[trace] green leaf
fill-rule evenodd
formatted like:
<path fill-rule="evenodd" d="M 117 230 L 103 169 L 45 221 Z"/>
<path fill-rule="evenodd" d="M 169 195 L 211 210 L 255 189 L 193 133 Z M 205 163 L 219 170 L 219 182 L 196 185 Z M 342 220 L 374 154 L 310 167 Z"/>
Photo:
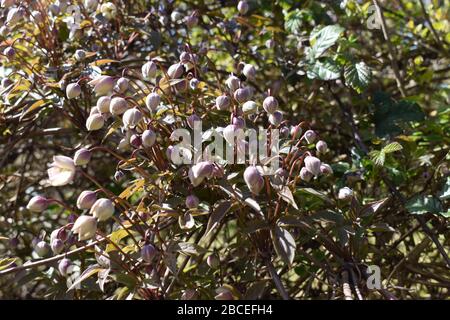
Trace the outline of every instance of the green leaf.
<path fill-rule="evenodd" d="M 295 256 L 296 244 L 294 239 L 290 233 L 286 230 L 280 227 L 276 226 L 273 232 L 271 230 L 271 234 L 274 247 L 277 254 L 286 264 L 291 265 L 293 261 Z"/>
<path fill-rule="evenodd" d="M 314 65 L 309 65 L 307 71 L 307 77 L 311 79 L 318 79 L 326 81 L 335 80 L 340 77 L 340 66 L 336 62 L 331 59 L 327 59 L 323 62 L 319 61 L 315 61 Z"/>
<path fill-rule="evenodd" d="M 374 163 L 379 166 L 383 166 L 385 161 L 385 152 L 377 150 L 376 150 L 369 152 L 369 155 Z"/>
<path fill-rule="evenodd" d="M 341 35 L 345 29 L 338 25 L 329 25 L 321 29 L 317 32 L 311 34 L 310 38 L 310 42 L 312 43 L 313 56 L 316 58 L 320 57 L 327 49 L 334 45 Z"/>
<path fill-rule="evenodd" d="M 407 210 L 412 214 L 420 215 L 430 212 L 428 213 L 440 214 L 443 210 L 441 202 L 433 196 L 429 195 L 428 196 L 420 195 L 408 201 L 406 205 Z"/>
<path fill-rule="evenodd" d="M 385 146 L 382 150 L 383 152 L 387 154 L 388 153 L 393 153 L 393 152 L 402 150 L 403 148 L 401 144 L 397 142 L 393 142 Z"/>
<path fill-rule="evenodd" d="M 296 9 L 286 14 L 285 19 L 285 28 L 289 33 L 298 34 L 300 33 L 304 18 L 305 12 L 302 10 Z"/>
<path fill-rule="evenodd" d="M 371 76 L 371 70 L 364 62 L 360 62 L 355 64 L 351 64 L 345 67 L 344 74 L 345 81 L 347 85 L 348 85 L 356 91 L 360 93 L 366 88 L 369 83 Z"/>

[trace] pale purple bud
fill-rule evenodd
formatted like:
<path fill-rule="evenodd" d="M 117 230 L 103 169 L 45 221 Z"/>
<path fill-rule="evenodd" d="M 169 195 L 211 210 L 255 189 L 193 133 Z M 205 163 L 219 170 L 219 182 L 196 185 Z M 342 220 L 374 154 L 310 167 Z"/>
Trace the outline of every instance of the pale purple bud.
<path fill-rule="evenodd" d="M 220 264 L 220 260 L 217 254 L 210 254 L 207 259 L 207 263 L 210 268 L 214 269 L 218 268 Z"/>
<path fill-rule="evenodd" d="M 186 197 L 185 203 L 186 207 L 190 209 L 198 207 L 199 203 L 199 198 L 194 195 L 190 195 Z"/>
<path fill-rule="evenodd" d="M 251 192 L 258 195 L 264 186 L 264 179 L 261 174 L 255 166 L 248 166 L 244 172 L 244 180 L 246 183 Z"/>
<path fill-rule="evenodd" d="M 153 61 L 149 61 L 142 66 L 141 70 L 143 78 L 147 80 L 151 80 L 150 79 L 155 77 L 157 70 L 157 66 Z"/>
<path fill-rule="evenodd" d="M 69 268 L 72 264 L 71 260 L 65 258 L 61 260 L 58 265 L 58 270 L 62 276 L 66 277 L 69 270 Z"/>
<path fill-rule="evenodd" d="M 148 109 L 152 112 L 154 112 L 157 108 L 160 103 L 161 99 L 159 95 L 155 92 L 151 93 L 146 97 L 146 105 Z"/>
<path fill-rule="evenodd" d="M 101 113 L 108 113 L 110 110 L 111 97 L 109 96 L 101 96 L 97 101 L 96 106 Z"/>
<path fill-rule="evenodd" d="M 47 208 L 49 204 L 49 200 L 44 197 L 40 196 L 34 196 L 34 197 L 30 199 L 29 203 L 27 205 L 27 209 L 33 212 L 41 212 L 47 209 Z"/>
<path fill-rule="evenodd" d="M 122 77 L 118 79 L 116 86 L 116 88 L 119 93 L 123 93 L 127 91 L 129 87 L 129 80 L 127 78 L 123 77 Z"/>
<path fill-rule="evenodd" d="M 62 240 L 58 239 L 54 239 L 51 243 L 51 249 L 54 254 L 58 254 L 61 253 L 64 248 L 64 244 Z"/>
<path fill-rule="evenodd" d="M 315 142 L 317 136 L 315 132 L 312 130 L 307 130 L 304 135 L 306 140 L 308 144 L 314 143 L 314 140 Z"/>
<path fill-rule="evenodd" d="M 121 171 L 119 170 L 115 172 L 114 177 L 115 181 L 119 182 L 120 181 L 125 177 L 125 174 Z"/>
<path fill-rule="evenodd" d="M 274 113 L 277 110 L 278 106 L 278 102 L 276 98 L 272 96 L 269 96 L 265 98 L 263 102 L 263 107 L 266 112 L 270 114 Z"/>
<path fill-rule="evenodd" d="M 280 134 L 281 136 L 286 138 L 289 137 L 290 131 L 288 127 L 286 126 L 282 126 L 284 127 L 280 128 Z"/>
<path fill-rule="evenodd" d="M 104 126 L 104 119 L 101 114 L 96 113 L 89 116 L 86 121 L 86 127 L 88 131 L 92 131 L 99 130 Z"/>
<path fill-rule="evenodd" d="M 79 49 L 75 51 L 74 56 L 76 60 L 80 61 L 84 59 L 85 59 L 86 55 L 86 51 Z"/>
<path fill-rule="evenodd" d="M 246 101 L 242 106 L 242 110 L 244 114 L 252 114 L 257 112 L 258 111 L 258 107 L 256 103 L 253 101 Z"/>
<path fill-rule="evenodd" d="M 91 208 L 96 201 L 97 200 L 97 196 L 95 192 L 93 191 L 86 190 L 81 193 L 77 199 L 77 207 L 82 210 L 86 210 Z"/>
<path fill-rule="evenodd" d="M 302 132 L 302 127 L 301 129 L 300 125 L 296 125 L 291 128 L 290 133 L 293 139 L 299 138 Z"/>
<path fill-rule="evenodd" d="M 9 58 L 13 58 L 15 56 L 16 52 L 14 48 L 10 46 L 4 49 L 3 53 L 9 60 Z"/>
<path fill-rule="evenodd" d="M 194 129 L 194 123 L 198 121 L 201 121 L 201 119 L 198 115 L 194 113 L 195 114 L 190 115 L 187 119 L 188 126 L 192 129 Z"/>
<path fill-rule="evenodd" d="M 233 116 L 232 120 L 232 124 L 234 125 L 236 129 L 244 129 L 245 127 L 245 120 L 241 117 L 237 117 Z"/>
<path fill-rule="evenodd" d="M 37 254 L 39 257 L 43 257 L 47 256 L 50 250 L 50 246 L 44 241 L 41 241 L 37 243 L 34 249 Z"/>
<path fill-rule="evenodd" d="M 334 174 L 333 173 L 333 171 L 330 165 L 326 164 L 321 164 L 320 168 L 321 174 L 326 175 Z"/>
<path fill-rule="evenodd" d="M 141 256 L 144 262 L 151 263 L 156 255 L 157 253 L 157 251 L 155 247 L 151 244 L 145 244 L 141 249 Z"/>
<path fill-rule="evenodd" d="M 243 73 L 246 77 L 247 78 L 251 80 L 255 79 L 256 74 L 256 70 L 254 66 L 250 64 L 245 64 L 243 69 Z"/>
<path fill-rule="evenodd" d="M 222 95 L 216 98 L 216 106 L 218 110 L 227 110 L 230 106 L 230 104 L 231 102 L 229 97 L 225 95 Z"/>
<path fill-rule="evenodd" d="M 112 76 L 101 76 L 89 82 L 89 84 L 94 85 L 94 92 L 98 95 L 104 95 L 112 90 L 114 86 L 115 82 Z"/>
<path fill-rule="evenodd" d="M 338 193 L 338 199 L 343 200 L 348 200 L 352 198 L 353 196 L 353 190 L 347 187 L 344 187 L 340 189 Z"/>
<path fill-rule="evenodd" d="M 93 216 L 97 218 L 98 221 L 104 221 L 109 219 L 109 218 L 113 216 L 115 209 L 115 207 L 112 201 L 106 198 L 101 198 L 96 201 L 92 207 L 91 206 L 90 212 Z"/>
<path fill-rule="evenodd" d="M 322 154 L 327 152 L 328 151 L 328 147 L 326 142 L 322 140 L 321 140 L 316 143 L 316 150 L 320 153 Z"/>
<path fill-rule="evenodd" d="M 114 115 L 119 115 L 123 114 L 127 109 L 128 111 L 128 103 L 124 98 L 120 97 L 116 97 L 112 99 L 110 103 L 110 113 Z"/>
<path fill-rule="evenodd" d="M 235 100 L 239 102 L 239 103 L 243 103 L 250 99 L 250 95 L 251 96 L 248 89 L 244 88 L 239 88 L 234 92 L 234 96 Z"/>
<path fill-rule="evenodd" d="M 279 126 L 281 123 L 283 119 L 283 116 L 281 112 L 277 111 L 273 112 L 275 113 L 269 114 L 269 115 L 268 119 L 270 123 L 274 126 Z"/>
<path fill-rule="evenodd" d="M 239 87 L 240 83 L 240 79 L 237 77 L 233 75 L 229 75 L 231 76 L 226 80 L 226 84 L 229 89 L 233 92 L 237 90 Z"/>
<path fill-rule="evenodd" d="M 191 55 L 187 52 L 182 52 L 180 56 L 180 62 L 183 63 L 189 63 L 187 62 L 191 61 Z"/>
<path fill-rule="evenodd" d="M 268 39 L 265 43 L 265 44 L 268 49 L 272 49 L 275 45 L 275 41 L 272 39 Z"/>
<path fill-rule="evenodd" d="M 318 176 L 320 173 L 320 167 L 321 163 L 320 159 L 317 158 L 313 156 L 308 156 L 304 159 L 304 163 L 307 170 L 311 172 L 314 176 Z"/>
<path fill-rule="evenodd" d="M 243 0 L 242 0 L 238 2 L 237 8 L 239 12 L 241 15 L 245 15 L 247 13 L 249 9 L 249 5 L 247 1 Z"/>
<path fill-rule="evenodd" d="M 314 175 L 306 168 L 304 167 L 302 167 L 300 171 L 300 178 L 304 181 L 308 182 L 312 179 Z"/>
<path fill-rule="evenodd" d="M 79 84 L 77 83 L 70 83 L 66 88 L 66 95 L 68 99 L 70 99 L 78 97 L 81 93 L 81 88 Z"/>
<path fill-rule="evenodd" d="M 153 146 L 156 140 L 156 135 L 153 130 L 147 129 L 149 130 L 145 130 L 142 134 L 142 143 L 144 147 L 149 148 Z"/>
<path fill-rule="evenodd" d="M 136 134 L 132 135 L 130 139 L 130 143 L 133 147 L 138 148 L 142 145 L 142 140 L 140 136 Z"/>
<path fill-rule="evenodd" d="M 181 63 L 177 63 L 170 66 L 167 72 L 168 76 L 172 79 L 176 79 L 180 78 L 183 74 L 184 72 L 184 68 L 182 64 Z"/>
<path fill-rule="evenodd" d="M 85 148 L 81 148 L 75 152 L 73 160 L 75 165 L 78 166 L 86 165 L 90 160 L 92 155 L 91 151 Z"/>
<path fill-rule="evenodd" d="M 136 108 L 132 108 L 132 109 L 127 110 L 123 115 L 122 119 L 123 123 L 126 128 L 132 128 L 136 127 L 143 117 L 143 115 L 140 110 Z"/>

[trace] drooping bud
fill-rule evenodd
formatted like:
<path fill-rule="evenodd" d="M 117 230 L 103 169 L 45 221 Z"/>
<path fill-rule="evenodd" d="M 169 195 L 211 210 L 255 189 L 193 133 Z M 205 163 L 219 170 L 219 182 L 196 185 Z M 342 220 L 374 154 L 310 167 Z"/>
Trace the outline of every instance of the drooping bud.
<path fill-rule="evenodd" d="M 347 187 L 344 187 L 340 189 L 338 193 L 338 199 L 343 200 L 348 200 L 352 198 L 353 196 L 353 190 Z"/>
<path fill-rule="evenodd" d="M 43 257 L 47 256 L 50 250 L 50 246 L 44 241 L 39 241 L 34 248 L 35 251 L 39 257 Z"/>
<path fill-rule="evenodd" d="M 227 82 L 225 82 L 228 88 L 233 92 L 237 90 L 239 88 L 240 84 L 240 79 L 237 77 L 233 75 L 230 75 L 226 81 Z"/>
<path fill-rule="evenodd" d="M 330 165 L 326 164 L 321 164 L 320 168 L 321 174 L 326 175 L 334 174 L 333 173 L 333 171 Z"/>
<path fill-rule="evenodd" d="M 319 153 L 323 154 L 327 152 L 328 151 L 328 147 L 326 142 L 322 140 L 321 140 L 316 143 L 316 149 Z"/>
<path fill-rule="evenodd" d="M 214 254 L 209 255 L 207 259 L 207 263 L 210 268 L 214 269 L 218 268 L 220 264 L 220 260 L 216 253 L 212 253 Z"/>
<path fill-rule="evenodd" d="M 101 113 L 108 113 L 110 110 L 111 97 L 109 96 L 101 96 L 97 101 L 96 106 Z"/>
<path fill-rule="evenodd" d="M 263 102 L 263 107 L 266 112 L 270 114 L 274 113 L 277 110 L 278 106 L 278 102 L 276 98 L 272 96 L 267 96 Z"/>
<path fill-rule="evenodd" d="M 72 264 L 71 260 L 65 258 L 61 260 L 58 265 L 58 270 L 63 277 L 66 277 L 69 271 L 69 269 L 72 265 Z"/>
<path fill-rule="evenodd" d="M 119 115 L 123 114 L 127 109 L 128 111 L 128 103 L 124 98 L 120 97 L 116 97 L 112 99 L 110 103 L 110 113 L 114 115 Z"/>
<path fill-rule="evenodd" d="M 314 143 L 314 140 L 315 142 L 317 136 L 315 132 L 312 130 L 307 130 L 304 135 L 305 138 L 308 144 Z"/>
<path fill-rule="evenodd" d="M 78 166 L 86 165 L 90 160 L 92 155 L 91 151 L 85 148 L 78 149 L 75 153 L 73 160 L 75 165 Z"/>
<path fill-rule="evenodd" d="M 258 107 L 256 103 L 253 101 L 246 101 L 242 106 L 242 110 L 244 113 L 245 114 L 252 114 L 257 112 L 258 111 Z"/>
<path fill-rule="evenodd" d="M 190 195 L 186 197 L 185 203 L 186 207 L 190 209 L 198 207 L 199 203 L 199 198 L 194 195 Z"/>
<path fill-rule="evenodd" d="M 270 123 L 274 126 L 279 126 L 281 123 L 283 119 L 283 116 L 281 112 L 277 111 L 273 112 L 275 113 L 269 114 L 269 115 L 268 119 Z"/>
<path fill-rule="evenodd" d="M 101 198 L 96 201 L 93 205 L 90 210 L 90 213 L 100 221 L 104 221 L 109 219 L 109 218 L 113 216 L 115 209 L 114 205 L 112 201 L 106 198 Z"/>
<path fill-rule="evenodd" d="M 191 57 L 190 53 L 184 51 L 184 52 L 181 53 L 180 58 L 179 58 L 181 63 L 189 63 L 187 62 L 191 61 Z"/>
<path fill-rule="evenodd" d="M 81 93 L 81 86 L 77 83 L 70 83 L 66 88 L 66 95 L 68 99 L 70 99 L 78 97 Z"/>
<path fill-rule="evenodd" d="M 234 125 L 236 129 L 244 129 L 245 127 L 245 120 L 241 117 L 239 117 L 233 116 L 232 120 L 232 124 Z"/>
<path fill-rule="evenodd" d="M 97 200 L 97 196 L 95 192 L 93 191 L 86 190 L 81 193 L 77 199 L 77 208 L 81 209 L 82 210 L 86 210 L 91 209 L 91 208 L 96 201 Z"/>
<path fill-rule="evenodd" d="M 136 127 L 143 117 L 143 115 L 140 110 L 136 108 L 132 108 L 132 109 L 127 110 L 123 115 L 122 119 L 123 123 L 126 128 L 131 128 Z"/>
<path fill-rule="evenodd" d="M 248 12 L 249 8 L 248 2 L 244 0 L 242 0 L 238 2 L 237 8 L 239 12 L 241 15 L 245 15 Z"/>
<path fill-rule="evenodd" d="M 300 171 L 300 178 L 304 181 L 308 182 L 312 179 L 314 175 L 306 168 L 304 167 L 302 167 Z"/>
<path fill-rule="evenodd" d="M 97 95 L 101 96 L 106 94 L 112 90 L 114 86 L 115 82 L 112 76 L 101 76 L 89 82 L 90 85 L 94 85 L 94 91 Z"/>
<path fill-rule="evenodd" d="M 317 158 L 313 156 L 307 156 L 304 160 L 305 167 L 315 176 L 317 177 L 320 173 L 320 167 L 321 163 L 320 159 Z"/>
<path fill-rule="evenodd" d="M 251 96 L 248 90 L 249 89 L 243 88 L 239 88 L 234 92 L 234 96 L 235 100 L 239 102 L 239 103 L 243 103 L 250 99 Z"/>
<path fill-rule="evenodd" d="M 144 147 L 149 148 L 153 146 L 156 140 L 156 135 L 153 130 L 149 129 L 147 130 L 145 130 L 142 134 L 142 143 Z"/>
<path fill-rule="evenodd" d="M 194 187 L 199 185 L 205 178 L 210 178 L 213 172 L 213 164 L 207 161 L 202 161 L 192 166 L 189 171 L 189 177 Z"/>
<path fill-rule="evenodd" d="M 76 234 L 78 234 L 78 240 L 81 241 L 93 238 L 95 235 L 97 228 L 97 221 L 94 217 L 86 215 L 82 215 L 77 218 L 72 228 L 72 232 Z"/>
<path fill-rule="evenodd" d="M 155 77 L 157 70 L 157 66 L 153 61 L 149 61 L 143 65 L 141 69 L 142 75 L 145 80 L 149 80 Z"/>
<path fill-rule="evenodd" d="M 51 243 L 51 249 L 54 254 L 58 254 L 61 253 L 64 248 L 64 244 L 62 240 L 58 239 L 54 239 Z"/>
<path fill-rule="evenodd" d="M 296 125 L 291 128 L 290 133 L 293 139 L 299 138 L 302 132 L 302 127 L 301 129 L 300 125 Z"/>
<path fill-rule="evenodd" d="M 231 102 L 229 97 L 225 95 L 222 95 L 216 98 L 216 106 L 218 110 L 227 110 L 230 106 L 230 104 Z"/>
<path fill-rule="evenodd" d="M 130 139 L 130 143 L 133 147 L 138 148 L 142 145 L 142 141 L 141 137 L 137 134 L 133 134 Z"/>
<path fill-rule="evenodd" d="M 250 166 L 245 169 L 244 174 L 244 180 L 246 183 L 251 192 L 258 195 L 264 186 L 264 179 L 261 174 L 255 166 Z"/>
<path fill-rule="evenodd" d="M 34 196 L 34 197 L 30 199 L 29 203 L 27 205 L 27 209 L 33 212 L 41 212 L 47 209 L 47 208 L 49 204 L 49 200 L 44 197 L 40 196 Z"/>
<path fill-rule="evenodd" d="M 86 127 L 88 131 L 92 131 L 99 130 L 104 126 L 104 119 L 101 114 L 96 113 L 89 116 L 86 121 Z"/>
<path fill-rule="evenodd" d="M 254 80 L 256 76 L 256 70 L 254 66 L 250 64 L 245 64 L 242 72 L 246 77 L 247 78 L 251 80 Z"/>
<path fill-rule="evenodd" d="M 184 73 L 184 69 L 183 64 L 179 63 L 177 63 L 170 66 L 167 72 L 168 76 L 172 79 L 176 79 L 180 78 L 183 74 Z"/>
<path fill-rule="evenodd" d="M 141 257 L 145 262 L 150 263 L 152 262 L 157 253 L 157 251 L 155 247 L 151 244 L 145 244 L 141 249 Z"/>
<path fill-rule="evenodd" d="M 126 92 L 128 90 L 129 84 L 129 80 L 127 78 L 123 77 L 119 78 L 116 84 L 116 88 L 117 92 L 122 93 Z"/>
<path fill-rule="evenodd" d="M 156 111 L 156 110 L 160 103 L 161 99 L 159 95 L 155 92 L 151 93 L 146 97 L 146 105 L 148 109 L 152 112 Z"/>
<path fill-rule="evenodd" d="M 198 87 L 200 83 L 199 79 L 193 78 L 189 81 L 189 86 L 191 90 L 196 90 Z"/>

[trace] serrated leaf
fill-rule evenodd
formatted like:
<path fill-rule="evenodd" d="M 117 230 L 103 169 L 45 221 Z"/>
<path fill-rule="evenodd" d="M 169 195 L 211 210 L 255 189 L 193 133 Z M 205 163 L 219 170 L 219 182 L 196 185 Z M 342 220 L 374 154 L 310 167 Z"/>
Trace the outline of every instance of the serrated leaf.
<path fill-rule="evenodd" d="M 275 250 L 277 254 L 286 264 L 291 265 L 293 261 L 295 256 L 296 244 L 294 239 L 290 233 L 286 229 L 276 226 L 274 230 L 271 231 L 272 240 Z"/>
<path fill-rule="evenodd" d="M 403 148 L 401 144 L 397 142 L 393 142 L 385 146 L 382 150 L 383 152 L 387 154 L 387 153 L 391 153 L 393 152 L 402 150 Z"/>
<path fill-rule="evenodd" d="M 371 76 L 371 70 L 364 62 L 360 62 L 355 64 L 351 64 L 345 67 L 344 72 L 344 76 L 346 84 L 352 88 L 359 93 L 360 93 L 366 88 L 369 83 Z"/>
<path fill-rule="evenodd" d="M 342 33 L 345 29 L 338 25 L 330 25 L 326 26 L 310 36 L 310 42 L 313 43 L 312 48 L 314 57 L 317 58 L 321 56 L 326 50 L 335 44 L 340 37 Z"/>
<path fill-rule="evenodd" d="M 314 65 L 309 65 L 307 71 L 307 77 L 310 79 L 317 79 L 327 81 L 331 80 L 335 80 L 339 78 L 341 73 L 340 67 L 337 63 L 330 59 L 326 59 L 324 62 L 319 61 L 315 61 Z"/>

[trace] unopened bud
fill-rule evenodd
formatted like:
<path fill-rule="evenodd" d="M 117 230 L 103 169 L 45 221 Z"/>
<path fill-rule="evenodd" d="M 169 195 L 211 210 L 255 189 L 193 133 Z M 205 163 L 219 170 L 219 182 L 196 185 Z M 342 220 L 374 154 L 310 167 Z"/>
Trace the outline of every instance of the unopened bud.
<path fill-rule="evenodd" d="M 97 200 L 97 196 L 95 192 L 93 191 L 86 190 L 81 193 L 77 199 L 77 207 L 82 210 L 84 210 L 91 209 L 91 208 L 96 201 Z"/>
<path fill-rule="evenodd" d="M 91 151 L 85 148 L 78 149 L 75 153 L 73 160 L 75 165 L 78 166 L 86 165 L 90 160 L 92 155 Z"/>
<path fill-rule="evenodd" d="M 199 198 L 194 195 L 190 195 L 188 196 L 187 196 L 185 201 L 186 207 L 190 209 L 195 208 L 199 205 Z"/>
<path fill-rule="evenodd" d="M 78 97 L 81 93 L 81 86 L 77 83 L 70 83 L 66 88 L 66 95 L 68 99 L 70 99 Z"/>
<path fill-rule="evenodd" d="M 230 106 L 230 104 L 231 102 L 229 97 L 225 95 L 222 95 L 216 98 L 216 106 L 218 110 L 227 110 Z"/>
<path fill-rule="evenodd" d="M 261 191 L 264 186 L 264 179 L 258 170 L 255 166 L 248 166 L 244 172 L 244 180 L 252 193 L 257 194 Z"/>
<path fill-rule="evenodd" d="M 266 112 L 270 114 L 274 113 L 277 110 L 278 106 L 278 102 L 276 98 L 272 96 L 267 96 L 263 102 L 263 107 Z"/>
<path fill-rule="evenodd" d="M 29 202 L 27 205 L 27 209 L 33 212 L 41 212 L 47 209 L 49 202 L 45 197 L 39 196 L 34 196 Z"/>
<path fill-rule="evenodd" d="M 308 144 L 314 143 L 314 140 L 315 142 L 317 136 L 315 132 L 312 130 L 307 130 L 304 135 L 306 140 Z"/>
<path fill-rule="evenodd" d="M 110 103 L 110 113 L 114 115 L 120 115 L 124 113 L 128 108 L 129 107 L 127 102 L 124 98 L 120 97 L 116 97 L 112 99 Z"/>
<path fill-rule="evenodd" d="M 155 247 L 151 244 L 146 244 L 148 245 L 144 245 L 141 249 L 141 256 L 144 261 L 148 263 L 151 263 L 156 255 L 157 253 L 157 251 Z"/>
<path fill-rule="evenodd" d="M 145 130 L 142 134 L 142 143 L 144 147 L 149 148 L 153 146 L 156 140 L 156 135 L 152 130 L 148 129 L 149 130 Z"/>
<path fill-rule="evenodd" d="M 151 93 L 146 97 L 146 105 L 148 109 L 152 112 L 156 111 L 156 110 L 160 103 L 161 99 L 159 95 L 155 92 Z"/>
<path fill-rule="evenodd" d="M 104 119 L 101 114 L 96 113 L 89 116 L 86 121 L 86 127 L 88 131 L 92 131 L 99 130 L 104 126 Z"/>

